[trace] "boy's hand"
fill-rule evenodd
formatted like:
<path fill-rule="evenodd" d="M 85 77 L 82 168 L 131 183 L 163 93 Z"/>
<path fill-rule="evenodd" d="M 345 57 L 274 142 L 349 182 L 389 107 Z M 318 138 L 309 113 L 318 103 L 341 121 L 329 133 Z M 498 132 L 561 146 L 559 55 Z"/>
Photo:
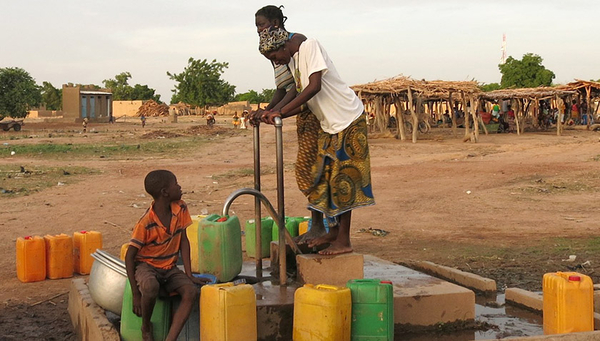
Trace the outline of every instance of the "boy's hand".
<path fill-rule="evenodd" d="M 206 278 L 200 278 L 192 276 L 190 278 L 194 284 L 201 286 L 205 285 L 209 283 L 210 283 L 210 279 Z"/>
<path fill-rule="evenodd" d="M 133 294 L 132 300 L 133 304 L 133 310 L 134 314 L 140 317 L 142 316 L 141 299 L 141 294 L 135 295 L 137 294 Z"/>

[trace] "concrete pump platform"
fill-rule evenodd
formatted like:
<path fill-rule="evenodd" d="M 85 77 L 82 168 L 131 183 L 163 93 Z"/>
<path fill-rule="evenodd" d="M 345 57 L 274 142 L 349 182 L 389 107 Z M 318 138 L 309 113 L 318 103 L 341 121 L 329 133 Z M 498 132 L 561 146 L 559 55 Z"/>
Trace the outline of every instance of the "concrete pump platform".
<path fill-rule="evenodd" d="M 349 263 L 360 264 L 354 257 L 362 257 L 364 278 L 373 278 L 392 281 L 394 288 L 394 324 L 403 328 L 430 326 L 440 323 L 447 323 L 473 320 L 475 316 L 475 293 L 468 289 L 373 256 L 352 254 L 348 258 Z M 282 286 L 275 285 L 268 280 L 253 285 L 257 296 L 258 340 L 292 340 L 293 305 L 294 292 L 299 285 Z M 83 279 L 77 279 L 72 282 L 71 293 L 69 297 L 69 312 L 76 332 L 82 340 L 119 340 L 118 332 L 108 321 L 102 310 L 90 299 Z M 321 270 L 313 267 L 311 277 L 315 284 L 329 284 L 325 282 L 319 283 L 316 273 L 324 273 L 331 282 L 331 272 L 327 271 L 328 262 L 333 261 L 341 256 L 313 256 L 322 266 Z M 241 276 L 255 277 L 255 262 L 249 261 L 244 263 Z M 263 260 L 263 277 L 269 276 L 270 261 Z M 344 276 L 343 272 L 338 271 L 339 276 Z"/>

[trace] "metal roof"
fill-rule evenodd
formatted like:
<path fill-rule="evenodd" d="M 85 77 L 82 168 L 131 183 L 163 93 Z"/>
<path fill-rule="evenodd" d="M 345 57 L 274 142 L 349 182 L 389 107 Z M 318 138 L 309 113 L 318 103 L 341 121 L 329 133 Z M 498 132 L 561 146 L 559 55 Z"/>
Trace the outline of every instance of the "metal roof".
<path fill-rule="evenodd" d="M 113 94 L 109 92 L 99 91 L 80 91 L 80 94 L 85 95 L 111 95 Z"/>

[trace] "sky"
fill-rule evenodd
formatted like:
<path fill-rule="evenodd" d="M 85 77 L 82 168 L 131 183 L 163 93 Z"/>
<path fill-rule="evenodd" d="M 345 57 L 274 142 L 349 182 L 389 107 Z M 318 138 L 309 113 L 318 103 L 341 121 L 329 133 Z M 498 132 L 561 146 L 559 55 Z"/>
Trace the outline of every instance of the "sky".
<path fill-rule="evenodd" d="M 175 84 L 166 73 L 181 73 L 190 58 L 230 63 L 221 78 L 236 87 L 236 93 L 275 88 L 271 64 L 258 51 L 258 37 L 254 23 L 254 13 L 265 5 L 284 5 L 283 13 L 287 16 L 286 29 L 319 40 L 329 54 L 341 76 L 348 85 L 360 84 L 401 75 L 428 80 L 474 80 L 484 83 L 501 82 L 499 69 L 503 33 L 507 38 L 506 54 L 520 60 L 525 53 L 533 53 L 542 57 L 544 66 L 555 73 L 554 83 L 565 83 L 578 79 L 600 79 L 600 44 L 596 40 L 600 1 L 594 0 L 340 0 L 293 0 L 274 2 L 247 0 L 182 0 L 172 1 L 150 0 L 93 1 L 83 0 L 0 0 L 0 67 L 22 67 L 41 85 L 44 80 L 59 88 L 65 83 L 102 85 L 104 80 L 126 71 L 131 73 L 130 85 L 138 84 L 147 85 L 161 95 L 161 100 L 169 103 Z"/>

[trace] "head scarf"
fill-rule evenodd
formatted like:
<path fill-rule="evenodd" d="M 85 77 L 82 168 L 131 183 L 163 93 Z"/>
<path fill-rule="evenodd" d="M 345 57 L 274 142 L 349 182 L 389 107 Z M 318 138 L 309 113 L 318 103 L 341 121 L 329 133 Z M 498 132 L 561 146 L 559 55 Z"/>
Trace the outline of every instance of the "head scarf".
<path fill-rule="evenodd" d="M 289 39 L 289 33 L 285 30 L 281 28 L 272 28 L 263 30 L 260 34 L 259 50 L 261 54 L 276 50 L 283 46 Z"/>

